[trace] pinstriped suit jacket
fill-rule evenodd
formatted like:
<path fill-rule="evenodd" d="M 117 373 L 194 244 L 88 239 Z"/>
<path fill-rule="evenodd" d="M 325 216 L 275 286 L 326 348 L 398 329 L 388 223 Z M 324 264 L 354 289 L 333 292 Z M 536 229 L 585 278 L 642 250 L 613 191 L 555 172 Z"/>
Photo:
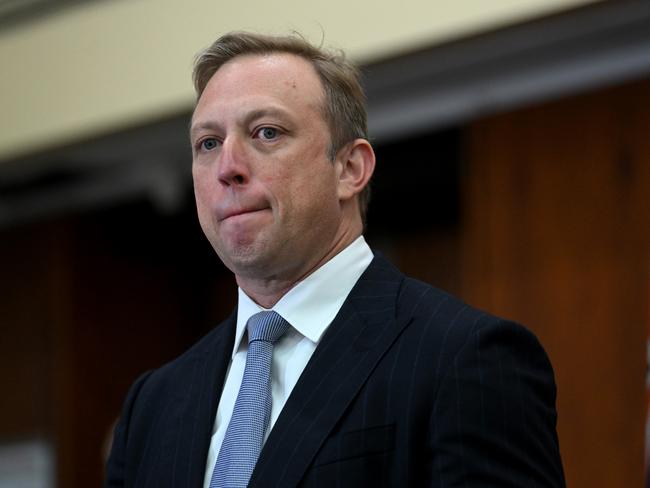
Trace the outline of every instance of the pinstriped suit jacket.
<path fill-rule="evenodd" d="M 555 387 L 551 365 L 535 337 L 526 329 L 473 309 L 451 296 L 405 276 L 383 259 L 376 256 L 349 296 L 320 343 L 284 407 L 264 447 L 249 486 L 260 487 L 360 487 L 364 486 L 499 487 L 554 487 L 565 486 L 556 433 Z M 107 470 L 106 487 L 201 487 L 213 423 L 234 340 L 235 313 L 177 360 L 141 377 L 130 390 L 115 435 Z"/>

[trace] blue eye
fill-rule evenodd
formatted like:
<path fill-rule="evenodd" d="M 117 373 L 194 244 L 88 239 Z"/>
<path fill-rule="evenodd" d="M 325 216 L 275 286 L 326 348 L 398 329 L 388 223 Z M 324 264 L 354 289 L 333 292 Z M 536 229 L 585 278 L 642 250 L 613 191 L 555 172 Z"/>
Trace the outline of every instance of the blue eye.
<path fill-rule="evenodd" d="M 201 149 L 209 151 L 217 147 L 218 144 L 216 139 L 214 138 L 207 138 L 202 141 L 201 141 L 200 145 Z"/>
<path fill-rule="evenodd" d="M 276 138 L 278 135 L 278 130 L 272 127 L 264 127 L 260 129 L 259 129 L 257 133 L 258 135 L 261 139 L 270 140 Z"/>

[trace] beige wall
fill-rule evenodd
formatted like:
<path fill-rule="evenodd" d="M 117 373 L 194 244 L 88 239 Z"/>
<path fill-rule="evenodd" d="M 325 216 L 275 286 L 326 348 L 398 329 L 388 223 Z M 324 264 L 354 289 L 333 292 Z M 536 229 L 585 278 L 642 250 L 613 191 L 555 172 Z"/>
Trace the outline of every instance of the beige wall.
<path fill-rule="evenodd" d="M 317 43 L 324 34 L 326 45 L 345 48 L 356 60 L 370 60 L 426 45 L 588 3 L 594 0 L 436 0 L 416 0 L 378 3 L 372 0 L 332 0 L 325 2 L 308 2 L 296 0 L 277 0 L 273 2 L 227 2 L 211 0 L 104 0 L 65 10 L 58 14 L 0 32 L 0 161 L 142 122 L 191 107 L 193 99 L 190 76 L 193 55 L 219 34 L 232 29 L 251 29 L 264 32 L 286 32 L 295 28 Z"/>

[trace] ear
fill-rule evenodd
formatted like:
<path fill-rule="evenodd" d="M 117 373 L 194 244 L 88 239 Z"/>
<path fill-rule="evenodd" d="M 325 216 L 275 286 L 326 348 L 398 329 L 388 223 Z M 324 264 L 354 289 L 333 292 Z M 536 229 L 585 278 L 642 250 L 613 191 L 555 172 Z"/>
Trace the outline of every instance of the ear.
<path fill-rule="evenodd" d="M 367 140 L 359 138 L 347 144 L 339 153 L 337 157 L 338 181 L 338 196 L 341 201 L 348 200 L 359 194 L 368 183 L 374 171 L 375 165 L 375 155 L 371 145 Z"/>

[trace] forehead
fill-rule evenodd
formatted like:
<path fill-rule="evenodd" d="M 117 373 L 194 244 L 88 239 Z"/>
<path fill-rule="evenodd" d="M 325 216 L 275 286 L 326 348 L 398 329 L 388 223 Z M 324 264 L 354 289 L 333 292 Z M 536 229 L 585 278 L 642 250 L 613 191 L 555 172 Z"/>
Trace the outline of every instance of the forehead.
<path fill-rule="evenodd" d="M 321 81 L 313 65 L 307 60 L 297 55 L 285 53 L 273 53 L 261 55 L 241 55 L 223 64 L 209 80 L 197 103 L 194 116 L 218 104 L 223 107 L 226 103 L 230 105 L 236 105 L 241 108 L 262 103 L 278 102 L 300 109 L 310 107 L 320 110 L 323 106 L 324 92 Z"/>

